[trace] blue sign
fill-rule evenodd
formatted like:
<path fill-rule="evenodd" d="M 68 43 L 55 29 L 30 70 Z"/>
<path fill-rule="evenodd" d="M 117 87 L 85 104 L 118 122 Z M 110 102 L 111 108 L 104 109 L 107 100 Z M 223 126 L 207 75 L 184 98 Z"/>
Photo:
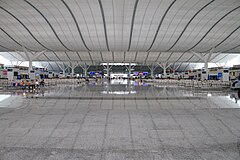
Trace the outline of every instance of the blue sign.
<path fill-rule="evenodd" d="M 148 75 L 148 72 L 143 72 L 143 75 Z"/>
<path fill-rule="evenodd" d="M 222 77 L 222 73 L 218 73 L 218 78 L 221 78 Z"/>
<path fill-rule="evenodd" d="M 91 72 L 93 71 L 89 72 L 90 75 L 95 75 L 95 72 Z"/>

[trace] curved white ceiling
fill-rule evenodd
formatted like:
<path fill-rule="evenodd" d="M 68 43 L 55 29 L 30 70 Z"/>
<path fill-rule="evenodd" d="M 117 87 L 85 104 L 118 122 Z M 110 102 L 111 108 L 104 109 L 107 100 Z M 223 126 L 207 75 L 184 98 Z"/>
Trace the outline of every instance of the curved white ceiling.
<path fill-rule="evenodd" d="M 129 62 L 150 63 L 166 61 L 173 62 L 199 62 L 199 59 L 188 51 L 192 50 L 205 53 L 209 52 L 211 48 L 215 48 L 211 61 L 218 62 L 225 59 L 231 53 L 240 53 L 240 0 L 0 0 L 0 50 L 4 56 L 17 60 L 26 60 L 25 53 L 17 53 L 13 51 L 23 51 L 21 46 L 25 46 L 29 51 L 40 51 L 47 49 L 48 51 L 38 58 L 39 61 L 63 61 L 106 62 Z"/>

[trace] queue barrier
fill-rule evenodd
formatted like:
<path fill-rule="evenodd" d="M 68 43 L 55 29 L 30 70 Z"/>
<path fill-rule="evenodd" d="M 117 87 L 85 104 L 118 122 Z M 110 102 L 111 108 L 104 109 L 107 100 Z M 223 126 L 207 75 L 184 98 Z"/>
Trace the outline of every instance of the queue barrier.
<path fill-rule="evenodd" d="M 230 82 L 226 82 L 214 80 L 203 81 L 193 80 L 188 80 L 164 79 L 144 79 L 144 82 L 155 84 L 159 84 L 168 86 L 169 85 L 176 85 L 180 87 L 186 87 L 206 89 L 213 88 L 229 88 L 230 86 Z M 66 85 L 71 85 L 78 84 L 86 81 L 84 80 L 86 79 L 74 79 L 68 78 L 70 79 L 44 79 L 45 85 L 46 86 Z M 10 87 L 20 87 L 19 83 L 20 84 L 22 80 L 15 80 L 13 81 L 5 79 L 0 79 L 0 88 Z"/>
<path fill-rule="evenodd" d="M 67 84 L 76 84 L 81 83 L 86 80 L 82 79 L 44 79 L 44 86 L 53 86 Z M 23 87 L 21 85 L 22 80 L 14 80 L 0 79 L 0 89 L 3 88 L 11 89 L 12 88 L 17 89 L 15 88 L 19 88 Z M 39 82 L 42 80 L 38 80 Z"/>
<path fill-rule="evenodd" d="M 214 88 L 229 88 L 230 86 L 230 82 L 226 82 L 217 80 L 198 81 L 198 80 L 187 80 L 181 79 L 183 80 L 169 79 L 152 79 L 151 82 L 156 84 L 167 85 L 176 85 L 180 87 L 186 87 L 199 88 L 203 89 Z M 143 80 L 146 82 L 150 82 L 150 80 Z"/>

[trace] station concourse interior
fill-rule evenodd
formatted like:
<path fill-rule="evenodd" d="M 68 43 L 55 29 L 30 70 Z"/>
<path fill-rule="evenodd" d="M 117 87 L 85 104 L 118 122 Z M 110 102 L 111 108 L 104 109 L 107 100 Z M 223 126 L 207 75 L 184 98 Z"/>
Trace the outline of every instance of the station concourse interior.
<path fill-rule="evenodd" d="M 240 154 L 240 0 L 235 0 L 0 0 L 0 160 L 137 160 L 240 160 Z"/>

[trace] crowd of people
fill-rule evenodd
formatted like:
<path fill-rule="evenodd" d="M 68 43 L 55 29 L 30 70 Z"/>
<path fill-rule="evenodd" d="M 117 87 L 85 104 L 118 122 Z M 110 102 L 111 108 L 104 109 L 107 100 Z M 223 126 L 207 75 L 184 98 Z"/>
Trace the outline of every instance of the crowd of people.
<path fill-rule="evenodd" d="M 21 82 L 17 82 L 14 80 L 12 80 L 12 82 L 11 86 L 14 87 L 18 87 L 22 89 L 27 89 L 32 90 L 37 89 L 41 87 L 44 87 L 45 83 L 43 78 L 41 81 L 40 81 L 36 79 L 37 80 L 31 80 L 25 79 L 27 80 L 22 80 Z"/>

